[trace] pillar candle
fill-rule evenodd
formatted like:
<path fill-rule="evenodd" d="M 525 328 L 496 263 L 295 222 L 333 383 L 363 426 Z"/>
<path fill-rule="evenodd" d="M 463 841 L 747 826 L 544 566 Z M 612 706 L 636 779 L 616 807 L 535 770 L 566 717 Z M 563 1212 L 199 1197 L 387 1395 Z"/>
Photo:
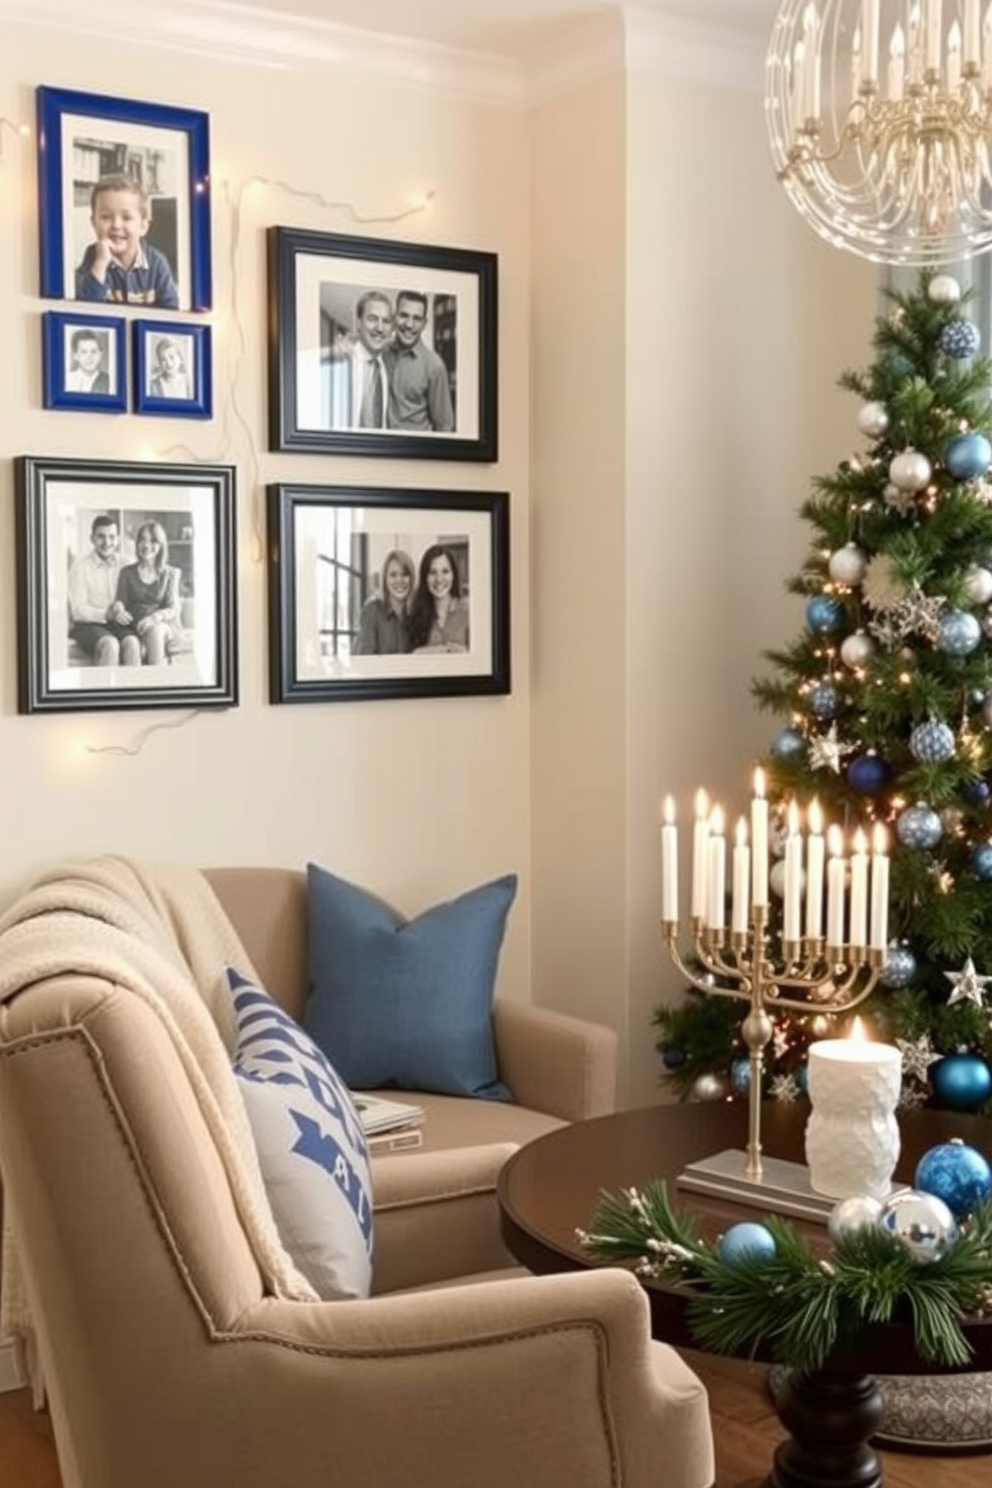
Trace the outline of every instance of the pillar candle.
<path fill-rule="evenodd" d="M 831 947 L 841 947 L 844 943 L 844 901 L 845 863 L 842 854 L 842 839 L 839 827 L 832 826 L 828 835 L 829 839 L 830 859 L 828 867 L 827 944 Z"/>
<path fill-rule="evenodd" d="M 783 939 L 788 942 L 798 942 L 801 934 L 800 922 L 802 881 L 802 839 L 799 832 L 798 808 L 793 800 L 789 809 L 789 828 L 786 844 L 784 870 Z"/>
<path fill-rule="evenodd" d="M 806 935 L 810 940 L 819 939 L 823 932 L 823 905 L 825 854 L 825 844 L 823 834 L 823 814 L 818 802 L 815 798 L 810 804 L 808 815 L 809 833 L 807 845 L 806 904 Z"/>
<path fill-rule="evenodd" d="M 871 899 L 870 946 L 874 949 L 886 951 L 888 941 L 889 860 L 886 851 L 886 835 L 883 827 L 878 823 L 874 829 L 873 850 L 871 868 Z"/>
<path fill-rule="evenodd" d="M 675 822 L 675 804 L 672 795 L 667 795 L 664 802 L 661 832 L 662 852 L 662 918 L 667 921 L 676 921 L 678 917 L 678 861 L 677 828 Z"/>
<path fill-rule="evenodd" d="M 812 1109 L 806 1129 L 805 1147 L 811 1185 L 815 1192 L 837 1199 L 865 1196 L 886 1199 L 900 1150 L 899 1128 L 894 1114 L 900 1093 L 902 1056 L 896 1046 L 865 1040 L 859 1019 L 854 1019 L 854 1037 L 814 1042 L 808 1049 L 808 1088 Z"/>
<path fill-rule="evenodd" d="M 867 944 L 868 886 L 868 866 L 867 841 L 864 832 L 859 829 L 854 837 L 854 849 L 851 859 L 851 887 L 849 940 L 852 947 L 864 948 Z"/>
<path fill-rule="evenodd" d="M 715 806 L 711 814 L 708 844 L 708 885 L 706 923 L 712 931 L 722 932 L 725 924 L 726 846 L 724 835 L 724 816 L 721 807 Z"/>
<path fill-rule="evenodd" d="M 708 846 L 710 828 L 709 821 L 709 803 L 705 790 L 699 789 L 695 799 L 695 816 L 693 846 L 691 916 L 699 920 L 705 919 L 706 911 Z"/>
<path fill-rule="evenodd" d="M 733 854 L 732 887 L 732 909 L 731 928 L 733 932 L 746 933 L 748 929 L 750 858 L 750 849 L 747 844 L 747 825 L 743 818 L 737 822 L 735 844 Z"/>
<path fill-rule="evenodd" d="M 752 887 L 752 903 L 757 907 L 768 907 L 768 802 L 765 796 L 765 773 L 760 767 L 754 771 L 753 795 L 751 807 Z"/>

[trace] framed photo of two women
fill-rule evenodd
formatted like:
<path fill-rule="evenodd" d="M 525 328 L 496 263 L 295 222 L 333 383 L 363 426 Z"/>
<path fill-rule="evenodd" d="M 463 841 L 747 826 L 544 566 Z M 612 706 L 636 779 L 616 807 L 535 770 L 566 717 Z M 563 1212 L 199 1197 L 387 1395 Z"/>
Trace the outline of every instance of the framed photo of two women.
<path fill-rule="evenodd" d="M 497 257 L 492 253 L 275 227 L 268 229 L 270 446 L 273 450 L 493 462 L 497 457 Z"/>

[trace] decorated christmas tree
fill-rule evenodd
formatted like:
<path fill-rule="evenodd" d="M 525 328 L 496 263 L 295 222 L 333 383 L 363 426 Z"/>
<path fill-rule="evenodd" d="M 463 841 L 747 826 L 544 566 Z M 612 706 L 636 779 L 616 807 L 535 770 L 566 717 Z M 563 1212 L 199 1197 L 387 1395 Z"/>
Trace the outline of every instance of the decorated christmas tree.
<path fill-rule="evenodd" d="M 875 1032 L 903 1049 L 903 1104 L 992 1110 L 992 475 L 992 361 L 980 352 L 980 336 L 956 279 L 927 270 L 911 292 L 889 291 L 873 337 L 874 359 L 866 371 L 843 373 L 839 385 L 861 399 L 856 418 L 864 448 L 816 481 L 800 512 L 812 531 L 807 561 L 786 587 L 804 602 L 803 627 L 793 643 L 765 655 L 770 671 L 751 685 L 756 701 L 782 722 L 763 761 L 778 827 L 772 851 L 784 851 L 786 805 L 818 803 L 828 821 L 840 824 L 848 835 L 884 824 L 890 851 L 890 943 L 877 988 L 859 1011 Z M 665 1074 L 680 1094 L 712 1099 L 746 1092 L 749 1070 L 739 1031 L 740 1003 L 690 990 L 681 1005 L 657 1008 L 654 1018 Z M 766 1060 L 768 1095 L 787 1100 L 803 1094 L 807 1044 L 836 1031 L 831 1017 L 813 1006 L 807 1014 L 779 1013 Z M 774 864 L 770 886 L 781 893 L 781 864 Z"/>

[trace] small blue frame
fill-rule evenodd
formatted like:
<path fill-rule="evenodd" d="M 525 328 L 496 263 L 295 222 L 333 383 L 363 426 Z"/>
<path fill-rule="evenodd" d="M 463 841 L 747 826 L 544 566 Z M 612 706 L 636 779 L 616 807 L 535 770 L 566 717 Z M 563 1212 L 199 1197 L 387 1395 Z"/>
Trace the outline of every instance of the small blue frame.
<path fill-rule="evenodd" d="M 177 159 L 181 156 L 186 171 L 186 213 L 188 220 L 188 243 L 184 244 L 189 283 L 178 275 L 179 310 L 203 311 L 212 307 L 209 151 L 209 118 L 201 111 L 42 86 L 37 89 L 40 256 L 40 292 L 43 298 L 76 299 L 74 276 L 67 285 L 66 250 L 72 247 L 71 219 L 78 210 L 80 188 L 92 183 L 68 179 L 69 166 L 63 157 L 62 139 L 64 119 L 75 118 L 116 126 L 119 148 L 126 152 L 129 140 L 139 146 L 143 131 L 154 130 L 176 133 Z M 94 160 L 99 161 L 99 147 L 94 145 Z"/>
<path fill-rule="evenodd" d="M 126 411 L 128 382 L 126 339 L 126 322 L 123 317 L 90 315 L 81 313 L 50 311 L 42 315 L 43 407 L 50 409 L 75 410 L 89 412 L 121 413 Z M 68 387 L 72 370 L 72 344 L 77 332 L 88 332 L 104 345 L 103 368 L 108 378 L 108 391 L 83 391 Z"/>
<path fill-rule="evenodd" d="M 212 380 L 211 329 L 209 325 L 138 319 L 133 322 L 133 408 L 136 413 L 179 417 L 210 418 L 212 414 Z M 170 392 L 162 393 L 156 386 L 156 374 L 160 349 L 165 341 L 177 344 L 189 392 L 186 398 Z"/>

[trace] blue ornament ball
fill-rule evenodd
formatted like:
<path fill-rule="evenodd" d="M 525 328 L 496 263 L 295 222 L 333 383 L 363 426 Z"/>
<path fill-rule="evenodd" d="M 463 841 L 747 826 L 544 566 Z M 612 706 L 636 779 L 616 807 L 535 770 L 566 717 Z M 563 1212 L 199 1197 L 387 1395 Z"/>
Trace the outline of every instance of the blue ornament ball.
<path fill-rule="evenodd" d="M 844 620 L 844 607 L 838 600 L 828 595 L 820 594 L 810 598 L 806 607 L 807 623 L 811 631 L 818 635 L 827 635 L 837 632 L 842 627 Z"/>
<path fill-rule="evenodd" d="M 796 1083 L 800 1091 L 804 1095 L 808 1093 L 808 1065 L 805 1063 L 798 1067 L 795 1073 Z"/>
<path fill-rule="evenodd" d="M 984 474 L 992 463 L 992 445 L 983 434 L 973 431 L 954 436 L 944 449 L 944 462 L 948 472 L 957 479 L 968 480 Z"/>
<path fill-rule="evenodd" d="M 913 728 L 910 738 L 910 749 L 915 758 L 922 763 L 940 763 L 951 759 L 956 751 L 956 739 L 953 729 L 947 724 L 937 719 L 931 719 Z"/>
<path fill-rule="evenodd" d="M 747 1094 L 750 1088 L 751 1078 L 750 1062 L 748 1057 L 742 1056 L 732 1060 L 730 1072 L 730 1082 L 732 1090 L 739 1095 Z"/>
<path fill-rule="evenodd" d="M 982 635 L 980 623 L 974 615 L 967 611 L 957 610 L 949 610 L 939 617 L 937 646 L 948 655 L 954 657 L 963 657 L 970 654 L 981 643 Z"/>
<path fill-rule="evenodd" d="M 801 731 L 788 727 L 781 730 L 771 741 L 770 752 L 774 758 L 782 760 L 796 757 L 805 751 L 805 741 Z"/>
<path fill-rule="evenodd" d="M 903 353 L 896 351 L 888 354 L 884 359 L 889 370 L 894 376 L 902 378 L 910 376 L 914 370 L 914 365 L 911 359 Z"/>
<path fill-rule="evenodd" d="M 974 355 L 978 351 L 980 344 L 980 334 L 977 327 L 970 321 L 956 319 L 948 322 L 943 328 L 939 338 L 940 349 L 952 359 L 966 359 Z"/>
<path fill-rule="evenodd" d="M 918 803 L 900 814 L 896 820 L 896 831 L 902 845 L 915 850 L 928 850 L 937 845 L 943 834 L 943 825 L 939 814 L 924 803 Z"/>
<path fill-rule="evenodd" d="M 992 882 L 992 843 L 985 842 L 978 845 L 972 853 L 972 864 L 976 877 L 983 882 Z"/>
<path fill-rule="evenodd" d="M 813 688 L 809 696 L 809 707 L 814 716 L 821 720 L 829 720 L 835 716 L 839 707 L 839 700 L 837 689 L 828 683 L 821 683 Z"/>
<path fill-rule="evenodd" d="M 731 1267 L 746 1261 L 765 1261 L 773 1259 L 776 1254 L 776 1244 L 773 1236 L 765 1225 L 751 1221 L 744 1221 L 733 1225 L 720 1237 L 717 1249 L 720 1259 Z"/>
<path fill-rule="evenodd" d="M 963 1112 L 974 1112 L 984 1105 L 992 1092 L 992 1072 L 985 1060 L 978 1055 L 970 1053 L 957 1053 L 946 1056 L 930 1067 L 930 1077 L 935 1093 L 943 1104 L 951 1110 Z"/>
<path fill-rule="evenodd" d="M 891 778 L 891 768 L 887 761 L 875 754 L 868 754 L 854 758 L 848 766 L 846 776 L 848 782 L 852 789 L 865 796 L 872 796 L 885 789 Z"/>
<path fill-rule="evenodd" d="M 952 1139 L 925 1152 L 916 1168 L 913 1187 L 941 1198 L 958 1221 L 968 1217 L 992 1192 L 992 1168 L 983 1154 L 959 1139 Z"/>
<path fill-rule="evenodd" d="M 916 973 L 917 963 L 915 956 L 907 945 L 890 944 L 887 951 L 886 961 L 879 978 L 882 984 L 890 989 L 899 989 L 909 985 Z"/>
<path fill-rule="evenodd" d="M 666 1070 L 673 1071 L 677 1070 L 685 1064 L 687 1058 L 685 1051 L 676 1046 L 665 1045 L 660 1052 L 663 1064 Z"/>
<path fill-rule="evenodd" d="M 977 779 L 967 783 L 964 789 L 965 798 L 971 803 L 977 805 L 986 805 L 992 797 L 992 789 L 986 779 Z"/>

